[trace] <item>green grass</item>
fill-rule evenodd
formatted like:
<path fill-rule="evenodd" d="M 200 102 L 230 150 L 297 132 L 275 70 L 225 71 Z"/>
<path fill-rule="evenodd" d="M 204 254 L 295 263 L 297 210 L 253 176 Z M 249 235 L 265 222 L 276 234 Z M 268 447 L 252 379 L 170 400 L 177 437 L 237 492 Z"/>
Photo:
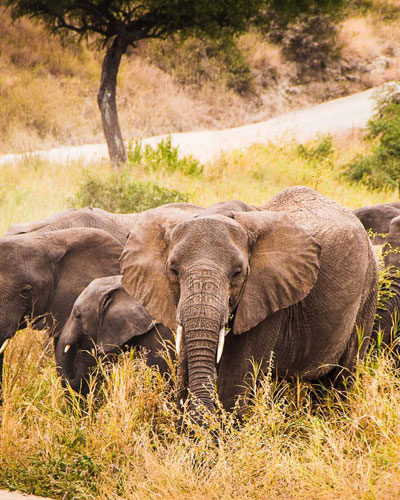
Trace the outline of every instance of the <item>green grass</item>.
<path fill-rule="evenodd" d="M 139 359 L 127 353 L 113 368 L 104 368 L 105 382 L 97 396 L 91 391 L 85 405 L 76 400 L 67 405 L 56 373 L 51 352 L 44 351 L 45 337 L 28 329 L 15 336 L 6 352 L 4 404 L 0 409 L 0 488 L 21 490 L 60 499 L 188 499 L 192 500 L 239 499 L 394 499 L 400 496 L 400 388 L 395 369 L 385 354 L 381 353 L 360 364 L 355 383 L 345 400 L 333 391 L 323 393 L 318 402 L 312 386 L 301 382 L 276 382 L 268 374 L 259 387 L 253 387 L 253 403 L 242 426 L 238 426 L 231 415 L 222 412 L 210 421 L 219 445 L 201 428 L 191 428 L 197 439 L 190 438 L 188 432 L 178 434 L 173 388 Z M 350 185 L 342 179 L 342 166 L 364 145 L 357 139 L 320 139 L 302 147 L 292 142 L 281 147 L 270 145 L 255 146 L 244 152 L 234 152 L 204 166 L 203 175 L 191 176 L 181 171 L 164 168 L 150 169 L 140 164 L 125 171 L 127 182 L 149 182 L 187 194 L 189 201 L 204 205 L 235 198 L 255 205 L 263 203 L 285 187 L 301 184 L 310 186 L 351 208 L 397 199 L 395 192 L 372 192 L 365 187 Z M 68 207 L 68 200 L 77 193 L 88 175 L 95 179 L 107 179 L 114 172 L 108 164 L 75 162 L 63 167 L 32 158 L 15 165 L 0 165 L 0 220 L 3 233 L 10 224 L 43 217 Z"/>

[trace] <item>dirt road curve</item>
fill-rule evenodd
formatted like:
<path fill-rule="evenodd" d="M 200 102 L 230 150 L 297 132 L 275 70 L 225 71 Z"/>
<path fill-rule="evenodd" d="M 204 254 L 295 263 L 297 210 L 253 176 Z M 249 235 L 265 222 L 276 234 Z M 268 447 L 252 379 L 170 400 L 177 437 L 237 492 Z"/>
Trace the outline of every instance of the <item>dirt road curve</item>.
<path fill-rule="evenodd" d="M 372 115 L 374 107 L 374 101 L 373 97 L 377 89 L 373 88 L 363 92 L 346 97 L 334 100 L 303 110 L 283 114 L 266 121 L 231 129 L 171 134 L 172 144 L 179 147 L 181 154 L 191 154 L 202 162 L 208 161 L 221 152 L 248 147 L 253 144 L 271 141 L 275 142 L 294 139 L 299 142 L 303 142 L 313 138 L 318 134 L 334 134 L 340 132 L 346 132 L 364 127 Z M 48 160 L 63 162 L 81 158 L 89 160 L 96 160 L 109 157 L 105 143 L 92 145 L 74 146 L 55 148 L 48 151 L 37 151 L 26 154 L 44 155 Z M 17 155 L 9 154 L 0 156 L 0 164 L 21 159 L 24 155 Z M 167 135 L 143 139 L 143 144 L 155 145 Z"/>
<path fill-rule="evenodd" d="M 25 494 L 16 492 L 0 491 L 0 500 L 52 500 L 43 497 L 39 497 L 32 495 Z"/>

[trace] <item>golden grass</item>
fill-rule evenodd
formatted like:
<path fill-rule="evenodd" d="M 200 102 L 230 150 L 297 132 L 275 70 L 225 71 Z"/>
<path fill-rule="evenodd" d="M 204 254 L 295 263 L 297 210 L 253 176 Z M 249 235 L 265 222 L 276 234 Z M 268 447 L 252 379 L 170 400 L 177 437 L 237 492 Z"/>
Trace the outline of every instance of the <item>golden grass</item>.
<path fill-rule="evenodd" d="M 5 383 L 5 401 L 1 411 L 0 444 L 0 486 L 65 499 L 225 499 L 291 499 L 308 498 L 318 500 L 342 498 L 351 499 L 397 499 L 400 493 L 400 388 L 393 362 L 381 354 L 360 364 L 357 378 L 346 400 L 334 391 L 323 392 L 318 401 L 311 385 L 298 382 L 275 382 L 267 375 L 254 391 L 253 402 L 243 425 L 237 425 L 231 415 L 223 412 L 209 421 L 214 434 L 191 425 L 196 438 L 176 431 L 177 418 L 171 386 L 131 354 L 121 355 L 118 365 L 102 369 L 105 381 L 96 396 L 91 392 L 85 405 L 75 399 L 68 405 L 60 388 L 50 356 L 45 354 L 41 360 L 43 342 L 35 332 L 28 330 L 16 337 L 7 352 L 7 369 Z"/>

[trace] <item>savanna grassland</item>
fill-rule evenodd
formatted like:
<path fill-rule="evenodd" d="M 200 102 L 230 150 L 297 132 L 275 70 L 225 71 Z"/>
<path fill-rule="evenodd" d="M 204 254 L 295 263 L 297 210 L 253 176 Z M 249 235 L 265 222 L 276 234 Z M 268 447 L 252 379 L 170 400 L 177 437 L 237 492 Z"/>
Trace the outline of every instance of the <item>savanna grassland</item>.
<path fill-rule="evenodd" d="M 276 382 L 268 373 L 259 385 L 250 388 L 254 396 L 243 425 L 238 425 L 233 416 L 221 411 L 208 423 L 213 432 L 191 426 L 191 432 L 178 433 L 173 386 L 149 368 L 133 353 L 122 354 L 118 365 L 101 368 L 105 382 L 82 403 L 74 396 L 68 404 L 61 388 L 46 336 L 27 328 L 15 336 L 6 352 L 4 398 L 0 413 L 0 488 L 15 489 L 61 499 L 263 499 L 396 499 L 400 494 L 400 382 L 392 361 L 383 353 L 372 353 L 360 364 L 355 381 L 346 399 L 331 390 L 322 390 L 302 382 Z M 358 185 L 349 184 L 342 176 L 342 166 L 367 147 L 357 134 L 345 137 L 319 138 L 309 144 L 261 145 L 223 156 L 208 164 L 187 170 L 188 162 L 174 165 L 137 161 L 131 151 L 131 163 L 121 175 L 106 164 L 51 164 L 31 157 L 18 164 L 0 166 L 0 174 L 3 184 L 0 201 L 1 227 L 3 233 L 10 224 L 42 217 L 78 203 L 89 186 L 88 179 L 95 179 L 107 186 L 110 178 L 117 182 L 120 175 L 124 183 L 152 182 L 180 193 L 186 200 L 206 205 L 218 201 L 235 198 L 254 204 L 261 204 L 285 187 L 298 184 L 308 185 L 352 208 L 364 205 L 398 199 L 395 191 L 372 191 Z"/>

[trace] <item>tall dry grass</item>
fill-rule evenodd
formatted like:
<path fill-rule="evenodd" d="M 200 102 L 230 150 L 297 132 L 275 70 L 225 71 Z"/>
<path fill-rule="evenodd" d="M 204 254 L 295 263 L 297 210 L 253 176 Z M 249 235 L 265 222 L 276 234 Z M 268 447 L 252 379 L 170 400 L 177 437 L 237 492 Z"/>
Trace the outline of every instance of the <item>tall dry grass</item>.
<path fill-rule="evenodd" d="M 0 432 L 0 485 L 57 498 L 108 499 L 297 499 L 302 498 L 319 499 L 397 499 L 400 493 L 400 386 L 394 362 L 383 353 L 372 355 L 359 366 L 355 382 L 344 396 L 331 389 L 325 390 L 297 381 L 276 381 L 268 374 L 253 388 L 252 401 L 244 422 L 240 425 L 232 415 L 220 410 L 217 416 L 210 417 L 208 431 L 197 427 L 185 416 L 184 421 L 190 427 L 181 432 L 177 431 L 179 417 L 175 409 L 172 387 L 133 353 L 122 354 L 117 365 L 102 367 L 103 383 L 98 392 L 91 391 L 85 403 L 76 398 L 67 404 L 48 353 L 43 355 L 43 342 L 32 331 L 26 330 L 7 352 L 7 366 Z"/>

